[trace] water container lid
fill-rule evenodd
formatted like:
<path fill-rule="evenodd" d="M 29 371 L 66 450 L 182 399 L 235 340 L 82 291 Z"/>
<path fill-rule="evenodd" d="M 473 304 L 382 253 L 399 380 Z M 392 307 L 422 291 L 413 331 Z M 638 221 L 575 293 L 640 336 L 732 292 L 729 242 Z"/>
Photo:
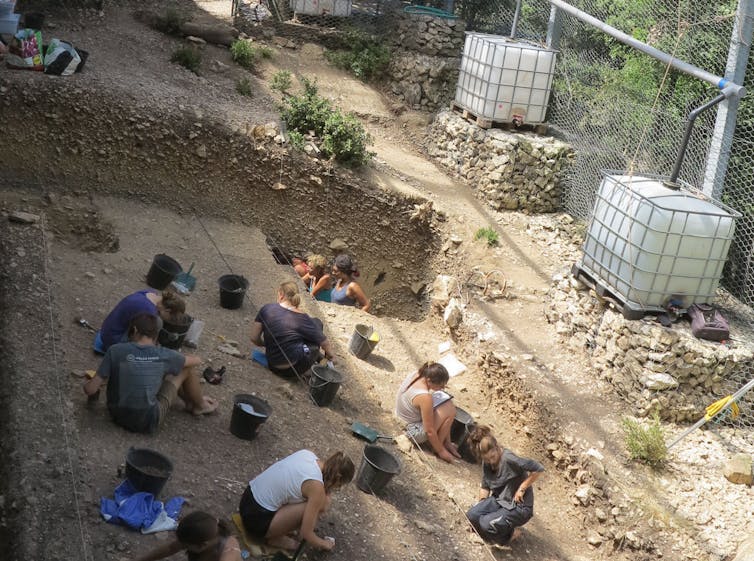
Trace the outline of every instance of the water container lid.
<path fill-rule="evenodd" d="M 614 184 L 618 183 L 629 189 L 641 198 L 651 201 L 652 205 L 665 210 L 675 211 L 681 210 L 687 213 L 693 213 L 720 216 L 729 216 L 734 217 L 738 213 L 730 212 L 721 204 L 711 200 L 702 193 L 686 183 L 681 182 L 681 190 L 672 189 L 665 186 L 662 177 L 657 177 L 641 175 L 628 175 L 617 173 L 605 172 L 604 181 Z"/>
<path fill-rule="evenodd" d="M 536 50 L 551 53 L 556 53 L 560 51 L 542 46 L 536 43 L 518 38 L 513 38 L 485 33 L 471 31 L 467 31 L 465 36 L 479 38 L 487 41 L 491 43 L 499 43 L 506 44 L 506 46 L 520 48 L 524 50 Z"/>

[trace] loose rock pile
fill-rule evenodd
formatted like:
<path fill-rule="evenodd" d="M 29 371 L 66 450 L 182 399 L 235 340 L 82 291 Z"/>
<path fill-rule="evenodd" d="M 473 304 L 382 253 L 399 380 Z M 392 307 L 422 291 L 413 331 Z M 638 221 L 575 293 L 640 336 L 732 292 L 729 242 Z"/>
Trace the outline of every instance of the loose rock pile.
<path fill-rule="evenodd" d="M 705 407 L 717 400 L 736 391 L 749 377 L 754 351 L 748 346 L 728 346 L 697 339 L 691 334 L 689 324 L 683 320 L 666 329 L 650 317 L 640 320 L 627 320 L 618 312 L 610 309 L 598 300 L 595 294 L 570 276 L 557 275 L 549 295 L 550 303 L 546 313 L 548 320 L 556 325 L 557 331 L 572 348 L 591 350 L 592 364 L 602 377 L 612 383 L 622 397 L 633 406 L 636 416 L 646 416 L 657 411 L 662 419 L 677 422 L 695 421 L 703 416 Z"/>
<path fill-rule="evenodd" d="M 560 208 L 562 195 L 561 180 L 564 171 L 574 156 L 574 152 L 569 145 L 550 137 L 541 137 L 526 133 L 512 133 L 497 129 L 482 129 L 450 111 L 441 111 L 435 119 L 428 136 L 432 140 L 427 153 L 443 165 L 474 185 L 481 197 L 497 210 L 520 210 L 533 213 L 554 212 Z"/>
<path fill-rule="evenodd" d="M 388 71 L 391 82 L 391 90 L 413 108 L 434 110 L 454 97 L 464 39 L 465 23 L 459 20 L 451 20 L 431 16 L 400 13 L 395 16 L 394 32 L 390 39 L 393 53 Z"/>

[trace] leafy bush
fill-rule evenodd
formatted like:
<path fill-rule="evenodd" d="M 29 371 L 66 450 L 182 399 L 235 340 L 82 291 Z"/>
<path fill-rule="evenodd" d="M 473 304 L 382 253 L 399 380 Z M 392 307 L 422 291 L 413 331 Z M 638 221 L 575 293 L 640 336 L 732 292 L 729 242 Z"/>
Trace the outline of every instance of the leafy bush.
<path fill-rule="evenodd" d="M 179 35 L 181 25 L 189 19 L 174 8 L 168 8 L 163 15 L 157 15 L 154 25 L 156 29 L 164 33 L 172 35 Z"/>
<path fill-rule="evenodd" d="M 269 47 L 265 45 L 259 45 L 255 50 L 259 57 L 266 59 L 271 59 L 273 55 L 273 50 Z"/>
<path fill-rule="evenodd" d="M 281 107 L 281 116 L 290 129 L 299 131 L 304 134 L 312 130 L 316 136 L 322 136 L 325 124 L 330 114 L 334 111 L 329 101 L 317 94 L 316 82 L 303 78 L 304 90 L 303 95 L 293 95 L 286 98 Z"/>
<path fill-rule="evenodd" d="M 290 89 L 292 85 L 292 76 L 290 71 L 284 70 L 280 70 L 273 75 L 271 81 L 270 85 L 271 89 L 278 91 L 282 93 L 287 93 Z"/>
<path fill-rule="evenodd" d="M 484 227 L 477 230 L 474 237 L 475 240 L 484 239 L 486 240 L 488 246 L 496 246 L 499 242 L 499 236 L 497 232 L 492 228 L 488 227 Z"/>
<path fill-rule="evenodd" d="M 362 165 L 370 160 L 372 155 L 367 149 L 368 145 L 372 143 L 372 138 L 364 129 L 362 124 L 355 116 L 335 111 L 330 115 L 325 123 L 321 148 L 325 154 L 346 165 L 357 166 Z"/>
<path fill-rule="evenodd" d="M 296 149 L 301 150 L 305 147 L 305 142 L 304 135 L 297 131 L 293 130 L 288 132 L 288 141 L 291 146 Z"/>
<path fill-rule="evenodd" d="M 252 87 L 250 79 L 248 77 L 244 77 L 239 79 L 236 85 L 236 91 L 240 94 L 248 97 L 252 97 Z"/>
<path fill-rule="evenodd" d="M 335 51 L 326 51 L 325 55 L 329 62 L 335 66 L 351 71 L 357 77 L 362 80 L 367 81 L 378 78 L 384 73 L 390 61 L 391 54 L 389 48 L 381 43 L 380 38 L 358 30 L 350 30 L 345 33 L 342 41 L 346 49 Z"/>
<path fill-rule="evenodd" d="M 188 46 L 183 46 L 176 50 L 171 57 L 171 62 L 176 63 L 197 74 L 201 61 L 201 53 L 195 48 Z"/>
<path fill-rule="evenodd" d="M 241 39 L 232 42 L 230 49 L 232 59 L 241 66 L 252 69 L 257 59 L 257 52 L 253 45 L 248 41 Z"/>
<path fill-rule="evenodd" d="M 304 86 L 304 94 L 287 96 L 280 107 L 281 115 L 290 130 L 289 137 L 293 147 L 299 142 L 303 147 L 303 135 L 311 131 L 321 139 L 321 149 L 323 153 L 346 165 L 360 165 L 367 162 L 373 155 L 366 149 L 373 139 L 364 129 L 362 124 L 352 115 L 345 115 L 333 107 L 328 100 L 318 95 L 315 82 L 304 78 L 302 81 Z"/>
<path fill-rule="evenodd" d="M 652 420 L 648 425 L 644 425 L 633 419 L 627 418 L 622 418 L 622 427 L 624 431 L 626 445 L 628 449 L 631 459 L 638 459 L 652 466 L 659 466 L 663 464 L 667 457 L 667 450 L 663 430 L 660 424 L 659 415 L 655 414 Z"/>

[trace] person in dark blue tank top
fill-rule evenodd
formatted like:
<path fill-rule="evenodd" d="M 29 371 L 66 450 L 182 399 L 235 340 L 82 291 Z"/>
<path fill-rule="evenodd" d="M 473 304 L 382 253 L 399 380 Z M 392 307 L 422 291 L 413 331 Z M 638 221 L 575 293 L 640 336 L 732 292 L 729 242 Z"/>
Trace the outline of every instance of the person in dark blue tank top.
<path fill-rule="evenodd" d="M 331 292 L 331 302 L 343 305 L 355 306 L 368 313 L 372 305 L 359 284 L 353 279 L 358 273 L 352 261 L 351 257 L 345 254 L 340 254 L 335 259 L 333 267 L 333 275 L 336 279 L 336 283 Z"/>

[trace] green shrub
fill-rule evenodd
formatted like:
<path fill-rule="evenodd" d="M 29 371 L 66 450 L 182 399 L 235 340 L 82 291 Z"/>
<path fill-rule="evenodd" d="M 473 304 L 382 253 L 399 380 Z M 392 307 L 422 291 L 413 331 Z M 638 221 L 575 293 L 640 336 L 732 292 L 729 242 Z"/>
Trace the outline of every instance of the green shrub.
<path fill-rule="evenodd" d="M 269 47 L 265 45 L 259 45 L 256 49 L 258 56 L 265 59 L 271 59 L 274 51 Z"/>
<path fill-rule="evenodd" d="M 638 459 L 652 466 L 659 466 L 663 464 L 667 457 L 667 450 L 663 430 L 660 424 L 659 415 L 655 413 L 652 421 L 645 425 L 633 419 L 627 418 L 622 418 L 622 427 L 624 432 L 626 444 L 631 459 Z"/>
<path fill-rule="evenodd" d="M 285 98 L 280 108 L 282 117 L 290 129 L 299 131 L 304 134 L 312 130 L 316 136 L 322 136 L 325 124 L 333 110 L 332 106 L 328 100 L 318 95 L 315 81 L 303 78 L 304 90 L 303 95 L 293 95 Z"/>
<path fill-rule="evenodd" d="M 201 63 L 201 53 L 195 48 L 188 46 L 183 46 L 174 51 L 171 57 L 171 62 L 176 63 L 197 74 L 198 74 L 198 70 Z"/>
<path fill-rule="evenodd" d="M 474 236 L 474 240 L 485 239 L 488 246 L 493 246 L 498 245 L 499 241 L 499 236 L 497 232 L 492 228 L 488 227 L 484 227 L 477 230 Z"/>
<path fill-rule="evenodd" d="M 236 91 L 240 94 L 248 97 L 252 97 L 252 85 L 251 81 L 248 77 L 244 77 L 239 79 L 236 85 Z"/>
<path fill-rule="evenodd" d="M 179 35 L 182 24 L 186 22 L 188 18 L 174 8 L 168 8 L 164 14 L 157 16 L 154 25 L 156 29 L 164 33 L 172 35 Z"/>
<path fill-rule="evenodd" d="M 246 68 L 253 68 L 254 65 L 257 59 L 257 52 L 253 45 L 248 41 L 241 39 L 234 41 L 231 45 L 230 50 L 232 58 L 237 64 Z"/>
<path fill-rule="evenodd" d="M 273 75 L 271 81 L 270 85 L 271 89 L 278 91 L 282 93 L 287 93 L 290 89 L 292 85 L 292 76 L 290 71 L 284 70 L 280 70 Z"/>
<path fill-rule="evenodd" d="M 371 159 L 372 155 L 367 149 L 368 145 L 372 143 L 372 138 L 364 129 L 362 124 L 355 116 L 335 111 L 328 117 L 323 130 L 321 149 L 325 154 L 346 165 L 353 166 L 363 165 Z"/>
<path fill-rule="evenodd" d="M 305 143 L 304 135 L 298 131 L 292 130 L 288 134 L 288 141 L 290 145 L 294 148 L 299 150 L 303 150 Z"/>
<path fill-rule="evenodd" d="M 366 163 L 373 155 L 366 149 L 373 139 L 364 129 L 362 124 L 352 115 L 345 115 L 333 107 L 328 100 L 318 95 L 316 82 L 305 78 L 301 80 L 304 86 L 304 94 L 287 96 L 280 106 L 281 116 L 289 128 L 292 145 L 300 140 L 303 147 L 303 136 L 311 131 L 322 140 L 321 147 L 323 153 L 346 165 L 360 165 Z M 294 131 L 302 137 L 294 137 Z"/>
<path fill-rule="evenodd" d="M 379 37 L 357 30 L 347 30 L 344 35 L 342 41 L 345 49 L 336 51 L 326 51 L 325 55 L 329 62 L 335 66 L 351 71 L 355 76 L 362 80 L 367 81 L 378 78 L 384 73 L 390 61 L 391 54 L 389 48 L 381 43 Z"/>

